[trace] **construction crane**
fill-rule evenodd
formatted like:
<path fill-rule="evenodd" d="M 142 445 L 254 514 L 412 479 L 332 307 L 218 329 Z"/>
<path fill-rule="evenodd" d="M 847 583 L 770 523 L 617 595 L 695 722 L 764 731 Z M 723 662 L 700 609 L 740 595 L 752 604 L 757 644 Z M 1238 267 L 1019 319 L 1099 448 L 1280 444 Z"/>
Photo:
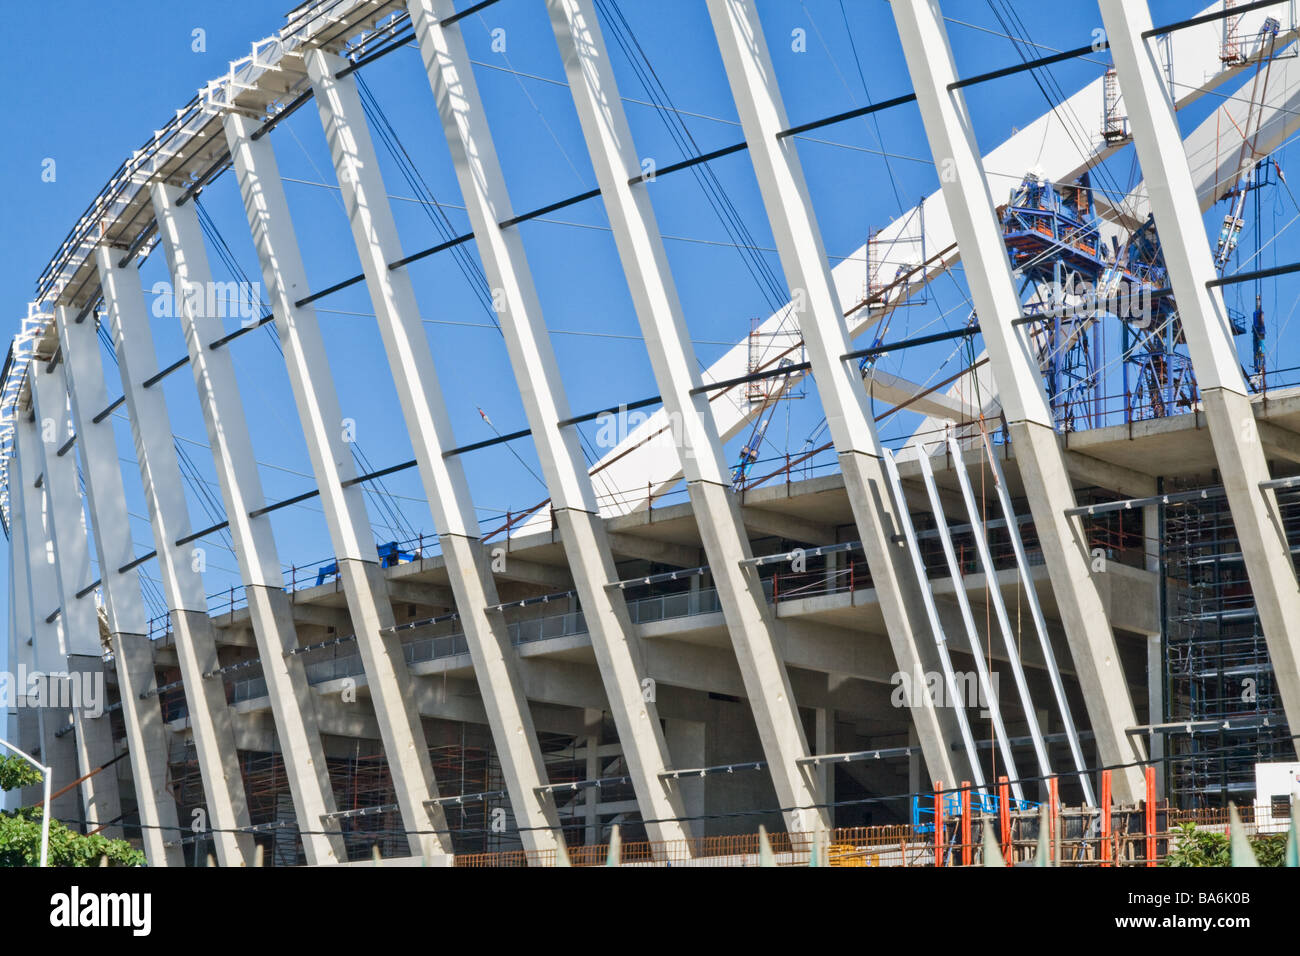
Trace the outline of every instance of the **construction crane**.
<path fill-rule="evenodd" d="M 732 488 L 737 491 L 743 488 L 754 463 L 759 459 L 759 453 L 766 435 L 772 417 L 768 408 L 777 401 L 787 388 L 792 373 L 788 372 L 776 377 L 772 386 L 761 399 L 763 404 L 750 435 L 741 450 L 739 460 L 732 470 Z M 795 365 L 792 359 L 781 358 L 778 364 L 778 370 Z"/>

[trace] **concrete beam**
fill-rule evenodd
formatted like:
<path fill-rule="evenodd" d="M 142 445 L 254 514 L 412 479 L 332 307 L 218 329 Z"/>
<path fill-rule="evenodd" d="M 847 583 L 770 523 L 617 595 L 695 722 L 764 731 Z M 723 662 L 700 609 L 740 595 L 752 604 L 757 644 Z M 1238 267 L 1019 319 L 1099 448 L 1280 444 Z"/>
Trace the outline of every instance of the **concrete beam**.
<path fill-rule="evenodd" d="M 604 680 L 611 709 L 642 813 L 653 841 L 683 840 L 689 836 L 679 795 L 658 777 L 668 766 L 668 755 L 654 701 L 644 699 L 640 651 L 622 595 L 605 587 L 617 578 L 595 494 L 575 429 L 561 429 L 558 423 L 571 415 L 519 229 L 501 224 L 512 218 L 510 199 L 459 24 L 442 25 L 455 11 L 454 0 L 407 0 L 411 18 L 483 267 L 493 293 L 505 342 L 561 537 Z"/>
<path fill-rule="evenodd" d="M 67 382 L 81 462 L 88 511 L 102 580 L 100 591 L 114 657 L 123 720 L 141 828 L 139 837 L 150 866 L 184 866 L 183 850 L 174 840 L 178 825 L 175 797 L 167 788 L 167 743 L 156 686 L 152 649 L 146 636 L 147 624 L 137 569 L 123 574 L 117 571 L 135 558 L 112 420 L 95 423 L 94 418 L 108 403 L 94 319 L 77 323 L 70 307 L 56 308 L 56 325 L 67 373 Z"/>
<path fill-rule="evenodd" d="M 219 864 L 226 866 L 246 865 L 252 860 L 253 840 L 248 832 L 249 815 L 223 683 L 218 677 L 204 677 L 219 667 L 214 628 L 208 614 L 205 588 L 190 546 L 176 545 L 193 530 L 162 387 L 143 385 L 158 373 L 158 362 L 140 277 L 134 263 L 119 266 L 120 252 L 104 245 L 95 250 L 101 287 L 112 325 L 115 348 L 169 614 L 189 713 L 194 726 L 194 742 Z"/>
<path fill-rule="evenodd" d="M 410 679 L 397 636 L 390 630 L 395 623 L 361 487 L 352 480 L 357 477 L 355 461 L 341 431 L 343 418 L 317 316 L 311 306 L 297 304 L 308 295 L 309 288 L 270 137 L 251 138 L 258 124 L 232 112 L 224 117 L 226 137 L 284 354 L 286 367 L 317 485 L 359 651 L 372 686 L 372 702 L 381 728 L 385 752 L 411 853 L 430 859 L 450 853 L 443 813 L 429 810 L 425 801 L 438 795 L 420 719 L 411 701 Z"/>

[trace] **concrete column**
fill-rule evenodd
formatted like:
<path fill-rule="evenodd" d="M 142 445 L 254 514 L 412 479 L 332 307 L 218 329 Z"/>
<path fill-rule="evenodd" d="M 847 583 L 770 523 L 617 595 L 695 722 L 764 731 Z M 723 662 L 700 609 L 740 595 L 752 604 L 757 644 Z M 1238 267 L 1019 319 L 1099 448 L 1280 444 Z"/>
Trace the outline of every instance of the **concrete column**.
<path fill-rule="evenodd" d="M 930 790 L 930 785 L 923 784 L 922 777 L 923 766 L 916 750 L 919 744 L 919 739 L 914 727 L 910 727 L 908 731 L 908 747 L 912 748 L 907 759 L 908 763 L 908 784 L 909 792 L 914 795 Z"/>
<path fill-rule="evenodd" d="M 792 831 L 828 826 L 826 811 L 814 808 L 824 802 L 815 776 L 797 761 L 809 753 L 779 644 L 775 614 L 766 601 L 757 569 L 744 563 L 753 556 L 730 480 L 707 394 L 692 394 L 703 382 L 648 191 L 653 186 L 628 184 L 641 169 L 592 0 L 547 0 L 551 18 L 581 124 L 659 388 L 670 420 L 689 495 L 780 805 L 794 809 L 786 822 Z"/>
<path fill-rule="evenodd" d="M 14 505 L 11 497 L 10 510 L 10 529 L 9 647 L 8 662 L 11 684 L 9 695 L 5 698 L 6 716 L 5 738 L 25 752 L 39 758 L 40 734 L 35 702 L 28 699 L 26 692 L 26 675 L 31 672 L 30 660 L 24 661 L 23 650 L 30 651 L 26 644 L 30 625 L 22 622 L 30 620 L 30 612 L 20 591 L 19 576 L 26 561 L 25 555 L 15 539 L 20 532 L 14 518 Z M 43 791 L 37 786 L 0 794 L 0 809 L 10 811 L 40 799 Z M 13 557 L 22 555 L 16 563 Z"/>
<path fill-rule="evenodd" d="M 839 301 L 794 141 L 776 137 L 789 124 L 756 8 L 744 0 L 708 0 L 709 12 L 787 282 L 825 411 L 859 532 L 899 670 L 908 675 L 940 670 L 934 642 L 917 640 L 924 623 L 921 586 L 902 551 L 890 541 L 901 529 L 896 511 L 907 503 L 893 500 L 883 465 L 881 447 L 857 366 L 839 358 L 851 350 Z M 953 709 L 938 710 L 926 694 L 909 704 L 930 773 L 936 779 L 970 778 L 966 763 L 949 745 L 960 737 Z"/>
<path fill-rule="evenodd" d="M 1091 576 L 1089 548 L 1082 524 L 1065 513 L 1076 504 L 1030 339 L 1011 324 L 1022 312 L 981 159 L 961 93 L 948 90 L 957 75 L 938 0 L 897 0 L 892 5 L 932 155 L 950 174 L 942 177 L 942 188 L 962 257 L 965 277 L 981 321 L 981 331 L 1050 577 L 1103 765 L 1129 764 L 1136 754 L 1124 731 L 1135 724 L 1135 714 L 1098 587 Z M 1131 767 L 1113 775 L 1115 800 L 1133 802 L 1144 792 L 1141 768 Z"/>
<path fill-rule="evenodd" d="M 557 424 L 571 416 L 518 230 L 498 225 L 512 216 L 508 195 L 459 25 L 444 29 L 438 21 L 454 12 L 452 0 L 410 0 L 408 6 L 483 264 L 499 308 L 501 326 L 579 599 L 641 812 L 651 841 L 685 840 L 690 830 L 679 821 L 684 809 L 677 789 L 660 778 L 670 765 L 651 681 L 647 678 L 642 651 L 621 593 L 607 588 L 618 576 L 576 433 Z"/>
<path fill-rule="evenodd" d="M 13 741 L 27 753 L 44 760 L 39 699 L 28 696 L 27 677 L 35 673 L 34 640 L 35 627 L 29 579 L 30 559 L 26 535 L 25 498 L 21 466 L 16 450 L 8 463 L 10 572 L 11 586 L 11 620 L 9 667 L 17 683 L 14 689 L 15 728 L 6 739 Z M 9 806 L 26 806 L 42 798 L 44 790 L 37 784 L 9 797 Z"/>
<path fill-rule="evenodd" d="M 315 97 L 395 384 L 449 572 L 449 578 L 516 819 L 525 848 L 537 851 L 555 850 L 563 835 L 552 795 L 536 793 L 549 780 L 518 670 L 518 652 L 511 642 L 503 614 L 487 609 L 500 603 L 495 581 L 488 565 L 470 490 L 459 457 L 443 458 L 443 452 L 457 445 L 409 274 L 405 269 L 388 270 L 387 263 L 402 257 L 402 248 L 354 77 L 333 77 L 346 61 L 317 50 L 307 61 L 316 91 Z"/>
<path fill-rule="evenodd" d="M 835 752 L 835 711 L 830 708 L 815 708 L 815 745 L 817 754 L 823 755 Z M 834 802 L 834 767 L 829 764 L 821 764 L 818 768 L 819 787 L 825 803 L 831 806 Z M 828 826 L 834 826 L 834 809 L 828 809 L 826 813 Z"/>
<path fill-rule="evenodd" d="M 353 458 L 343 435 L 342 415 L 315 309 L 295 304 L 309 295 L 309 288 L 272 147 L 268 137 L 253 140 L 248 128 L 228 113 L 226 134 L 285 360 L 359 650 L 403 822 L 412 853 L 427 858 L 450 855 L 452 847 L 443 810 L 425 802 L 438 796 L 428 747 L 390 603 Z"/>
<path fill-rule="evenodd" d="M 1271 477 L 1222 294 L 1206 285 L 1216 277 L 1211 251 L 1176 116 L 1153 48 L 1140 34 L 1153 26 L 1147 4 L 1101 0 L 1100 6 L 1162 248 L 1234 524 L 1282 702 L 1291 726 L 1300 726 L 1300 595 L 1283 521 L 1274 493 L 1259 487 Z"/>
<path fill-rule="evenodd" d="M 178 308 L 242 582 L 277 733 L 280 742 L 307 864 L 322 865 L 347 860 L 342 834 L 321 834 L 320 819 L 337 811 L 318 724 L 315 700 L 300 656 L 290 654 L 299 643 L 269 515 L 251 516 L 266 505 L 229 348 L 210 349 L 209 344 L 226 334 L 220 314 L 210 314 L 208 306 L 217 300 L 195 203 L 179 204 L 180 189 L 160 182 L 151 187 L 152 202 L 177 299 Z M 240 299 L 259 301 L 251 290 L 242 290 Z"/>
<path fill-rule="evenodd" d="M 93 581 L 76 458 L 69 443 L 76 439 L 70 423 L 64 363 L 60 362 L 51 370 L 44 361 L 34 361 L 29 367 L 33 410 L 42 441 L 38 442 L 48 513 L 47 531 L 51 550 L 64 640 L 65 668 L 74 696 L 80 691 L 81 699 L 70 700 L 83 807 L 89 830 L 120 819 L 121 809 L 116 768 L 102 770 L 116 755 L 110 718 L 104 711 L 106 691 L 98 613 L 93 593 L 78 594 Z M 97 693 L 101 712 L 94 717 L 84 708 L 90 693 Z M 122 830 L 116 824 L 102 831 L 108 839 L 121 838 Z"/>
<path fill-rule="evenodd" d="M 706 745 L 707 723 L 703 721 L 678 718 L 665 719 L 665 734 L 670 754 L 678 767 L 705 767 L 708 763 Z M 705 815 L 705 789 L 709 778 L 694 777 L 682 779 L 679 783 L 685 812 L 688 818 L 697 820 L 697 828 L 703 831 L 703 821 L 699 819 Z"/>
<path fill-rule="evenodd" d="M 160 384 L 144 385 L 159 369 L 139 274 L 133 263 L 119 266 L 120 251 L 101 245 L 96 254 L 103 296 L 111 320 L 114 343 L 163 585 L 175 638 L 175 644 L 218 863 L 223 866 L 243 866 L 252 859 L 253 839 L 248 832 L 235 832 L 249 826 L 248 810 L 224 682 L 220 676 L 204 677 L 219 667 L 215 631 L 208 615 L 205 593 L 192 546 L 175 544 L 191 533 L 190 517 L 176 454 L 165 397 Z M 119 569 L 104 568 L 107 576 Z"/>
<path fill-rule="evenodd" d="M 15 427 L 14 453 L 10 463 L 13 486 L 22 488 L 30 606 L 32 617 L 33 665 L 42 676 L 40 687 L 40 705 L 37 710 L 42 762 L 52 768 L 51 781 L 52 792 L 59 792 L 80 777 L 74 738 L 66 733 L 56 737 L 56 732 L 70 726 L 71 716 L 67 708 L 55 706 L 58 689 L 55 683 L 66 670 L 63 630 L 58 604 L 58 584 L 53 551 L 51 522 L 41 466 L 39 423 L 20 411 Z M 71 820 L 81 819 L 78 790 L 74 788 L 53 801 L 51 812 L 57 819 Z"/>
<path fill-rule="evenodd" d="M 80 455 L 88 509 L 101 575 L 101 592 L 117 674 L 122 713 L 135 788 L 141 842 L 150 866 L 184 866 L 175 800 L 167 785 L 167 740 L 158 697 L 152 648 L 146 635 L 147 621 L 136 570 L 123 573 L 117 570 L 135 559 L 112 419 L 93 420 L 108 404 L 94 319 L 77 323 L 72 309 L 60 305 L 56 310 L 56 321 Z"/>
<path fill-rule="evenodd" d="M 584 709 L 584 718 L 586 750 L 586 760 L 585 775 L 588 780 L 598 779 L 600 775 L 599 749 L 601 744 L 601 731 L 603 712 L 598 710 Z M 598 787 L 587 788 L 584 794 L 585 845 L 590 846 L 598 844 L 600 832 L 598 824 L 598 806 L 600 799 L 600 791 Z"/>

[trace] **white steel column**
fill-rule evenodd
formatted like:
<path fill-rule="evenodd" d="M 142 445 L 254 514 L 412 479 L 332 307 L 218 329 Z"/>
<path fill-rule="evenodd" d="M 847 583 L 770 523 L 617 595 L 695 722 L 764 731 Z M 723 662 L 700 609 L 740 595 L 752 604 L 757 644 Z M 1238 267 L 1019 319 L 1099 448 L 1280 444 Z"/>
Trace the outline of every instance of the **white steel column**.
<path fill-rule="evenodd" d="M 77 596 L 92 580 L 82 498 L 72 443 L 76 437 L 70 426 L 64 364 L 61 360 L 50 370 L 44 361 L 34 361 L 28 366 L 33 410 L 41 433 L 39 445 L 48 512 L 48 533 L 58 591 L 66 670 L 72 692 L 84 681 L 97 683 L 102 708 L 106 689 L 98 613 L 93 592 Z M 116 768 L 102 770 L 115 756 L 111 719 L 106 712 L 91 718 L 75 695 L 71 703 L 81 793 L 85 818 L 92 829 L 119 819 L 121 811 Z M 122 830 L 115 824 L 103 831 L 107 838 L 120 838 Z"/>
<path fill-rule="evenodd" d="M 1031 737 L 1040 775 L 1047 778 L 1052 775 L 1050 761 L 1020 658 L 1020 652 L 1013 633 L 988 543 L 986 528 L 966 469 L 963 464 L 962 451 L 954 435 L 950 432 L 947 437 L 947 443 L 962 499 L 965 504 L 977 556 L 985 577 L 988 602 L 992 605 L 1007 654 L 1008 666 L 1012 673 L 1020 699 L 1023 714 Z M 1086 776 L 1080 778 L 1089 805 L 1095 804 Z M 1005 515 L 1008 526 L 1014 523 L 1014 515 Z"/>
<path fill-rule="evenodd" d="M 756 8 L 747 0 L 708 0 L 709 12 L 769 220 L 826 416 L 899 671 L 911 679 L 938 669 L 933 647 L 918 645 L 918 633 L 925 628 L 921 587 L 890 537 L 901 530 L 897 509 L 906 509 L 906 502 L 893 500 L 883 468 L 881 446 L 857 369 L 840 358 L 851 350 L 837 293 L 793 139 L 777 139 L 777 133 L 789 125 Z M 939 712 L 925 694 L 912 702 L 911 711 L 931 778 L 947 782 L 970 778 L 950 746 L 961 736 L 952 711 Z"/>
<path fill-rule="evenodd" d="M 1216 277 L 1207 236 L 1177 120 L 1152 47 L 1140 34 L 1153 26 L 1147 3 L 1101 1 L 1101 10 L 1161 244 L 1223 482 L 1283 706 L 1292 727 L 1300 726 L 1300 597 L 1284 524 L 1273 492 L 1259 487 L 1271 477 L 1221 291 L 1206 285 Z"/>
<path fill-rule="evenodd" d="M 1001 710 L 1001 702 L 992 683 L 967 592 L 962 571 L 956 555 L 946 514 L 935 480 L 927 451 L 923 447 L 917 459 L 948 570 L 950 579 L 953 583 L 955 597 L 968 639 L 980 686 L 988 703 L 996 738 L 1010 782 L 1012 794 L 1017 800 L 1023 800 L 1023 789 Z M 991 590 L 997 588 L 997 580 L 991 580 Z"/>
<path fill-rule="evenodd" d="M 943 168 L 942 189 L 962 258 L 963 272 L 981 322 L 980 326 L 1035 524 L 1096 741 L 1099 758 L 1104 765 L 1130 764 L 1139 748 L 1126 737 L 1126 729 L 1136 724 L 1135 712 L 1097 584 L 1091 577 L 1089 546 L 1082 523 L 1066 514 L 1076 503 L 1030 340 L 1012 324 L 1022 312 L 983 166 L 961 92 L 947 89 L 958 78 L 938 0 L 894 0 L 892 6 L 932 155 Z M 1114 774 L 1114 797 L 1117 802 L 1136 802 L 1145 790 L 1141 768 L 1129 766 Z"/>
<path fill-rule="evenodd" d="M 458 456 L 446 460 L 442 452 L 457 446 L 410 277 L 405 268 L 390 270 L 387 264 L 402 257 L 401 243 L 354 77 L 334 78 L 347 61 L 318 50 L 307 58 L 317 103 L 366 281 L 446 564 L 486 713 L 523 844 L 533 851 L 555 850 L 563 837 L 553 795 L 537 791 L 549 782 L 533 721 L 518 671 L 518 652 L 512 643 L 502 612 L 486 610 L 501 603 L 484 548 L 469 486 Z"/>
<path fill-rule="evenodd" d="M 670 419 L 693 509 L 778 798 L 784 807 L 818 808 L 791 812 L 787 821 L 791 831 L 830 826 L 820 775 L 803 760 L 810 752 L 780 648 L 774 611 L 768 605 L 756 567 L 745 563 L 752 555 L 706 392 L 691 393 L 704 383 L 655 217 L 648 184 L 629 185 L 641 168 L 592 0 L 548 0 L 547 4 L 571 90 L 660 392 Z"/>
<path fill-rule="evenodd" d="M 42 678 L 39 688 L 38 724 L 41 743 L 41 762 L 52 768 L 51 781 L 53 791 L 63 790 L 80 776 L 74 739 L 55 733 L 71 726 L 68 708 L 57 707 L 57 683 L 66 670 L 61 616 L 58 612 L 58 583 L 54 563 L 49 511 L 41 473 L 40 424 L 32 419 L 33 411 L 30 407 L 26 412 L 19 411 L 15 424 L 14 453 L 10 468 L 22 490 L 27 554 L 28 588 L 32 633 L 32 662 Z M 76 819 L 79 815 L 78 788 L 73 788 L 53 801 L 52 815 L 64 819 Z"/>
<path fill-rule="evenodd" d="M 190 518 L 164 394 L 159 384 L 147 387 L 143 384 L 158 372 L 157 357 L 139 273 L 132 262 L 119 267 L 120 251 L 101 245 L 96 253 L 103 297 L 111 320 L 115 348 L 145 496 L 147 500 L 160 573 L 171 619 L 190 723 L 219 865 L 242 866 L 251 860 L 253 841 L 251 834 L 239 831 L 249 826 L 249 817 L 232 722 L 222 676 L 204 677 L 219 667 L 214 628 L 208 614 L 202 578 L 193 563 L 192 548 L 174 544 L 191 533 Z M 117 568 L 104 568 L 111 575 Z"/>
<path fill-rule="evenodd" d="M 283 758 L 307 864 L 320 865 L 347 860 L 342 834 L 323 834 L 320 820 L 337 809 L 317 719 L 315 697 L 308 682 L 302 657 L 292 653 L 299 645 L 269 515 L 250 516 L 266 505 L 229 348 L 209 347 L 226 333 L 220 316 L 208 314 L 207 304 L 225 300 L 212 293 L 213 280 L 194 203 L 178 204 L 181 189 L 159 182 L 151 186 L 152 202 L 169 268 L 218 479 Z M 250 289 L 240 295 L 258 301 Z"/>
<path fill-rule="evenodd" d="M 654 841 L 683 840 L 690 835 L 679 790 L 659 776 L 670 767 L 668 753 L 653 694 L 645 694 L 646 671 L 641 648 L 621 594 L 608 587 L 617 577 L 605 530 L 575 430 L 558 427 L 570 413 L 518 229 L 499 226 L 512 215 L 506 187 L 459 26 L 444 29 L 438 22 L 454 12 L 452 0 L 409 0 L 409 10 L 485 271 L 499 303 L 501 326 L 588 629 L 619 738 L 649 836 Z"/>
<path fill-rule="evenodd" d="M 255 140 L 245 124 L 227 113 L 226 135 L 268 294 L 331 539 L 399 808 L 412 853 L 428 859 L 453 852 L 441 806 L 425 804 L 438 796 L 426 740 L 387 591 L 352 454 L 343 435 L 343 419 L 315 309 L 295 304 L 308 296 L 309 288 L 273 150 L 266 136 Z"/>
<path fill-rule="evenodd" d="M 108 404 L 94 317 L 76 323 L 72 309 L 56 307 L 56 325 L 63 355 L 90 519 L 101 576 L 101 590 L 118 680 L 119 694 L 136 795 L 142 845 L 150 866 L 184 866 L 175 800 L 167 785 L 167 740 L 161 712 L 146 617 L 136 570 L 120 573 L 119 569 L 135 559 L 112 419 L 93 420 Z"/>

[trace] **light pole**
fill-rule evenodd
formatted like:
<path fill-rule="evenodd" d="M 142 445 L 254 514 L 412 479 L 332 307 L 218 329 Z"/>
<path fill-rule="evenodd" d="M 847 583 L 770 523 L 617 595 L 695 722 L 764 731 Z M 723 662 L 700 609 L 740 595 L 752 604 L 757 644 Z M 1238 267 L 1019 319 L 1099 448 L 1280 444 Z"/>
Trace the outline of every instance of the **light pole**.
<path fill-rule="evenodd" d="M 41 772 L 43 780 L 43 807 L 41 837 L 40 866 L 45 868 L 48 864 L 48 848 L 52 768 L 45 767 L 28 754 L 4 740 L 0 738 L 0 745 L 25 759 Z"/>

